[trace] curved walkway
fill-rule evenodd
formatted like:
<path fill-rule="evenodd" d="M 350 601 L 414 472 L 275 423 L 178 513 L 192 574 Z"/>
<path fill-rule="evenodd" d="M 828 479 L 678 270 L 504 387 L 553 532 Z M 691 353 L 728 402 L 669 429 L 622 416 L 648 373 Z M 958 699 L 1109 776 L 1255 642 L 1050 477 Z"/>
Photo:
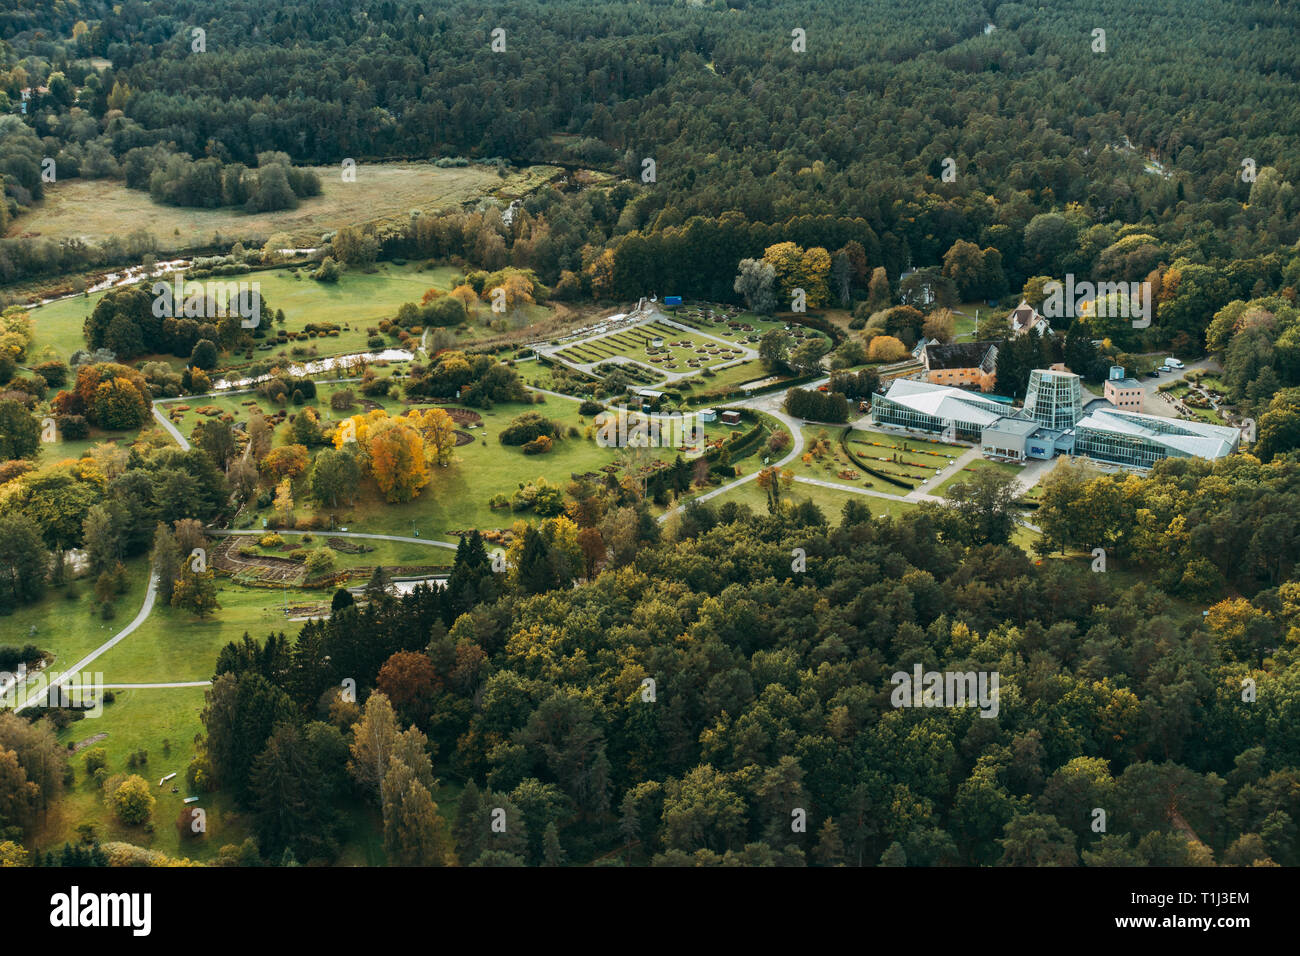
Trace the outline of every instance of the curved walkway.
<path fill-rule="evenodd" d="M 141 626 L 152 611 L 157 595 L 158 577 L 156 571 L 151 571 L 147 594 L 141 610 L 129 624 L 105 642 L 67 669 L 60 672 L 59 676 L 50 681 L 42 698 L 48 693 L 63 685 L 71 678 L 77 677 L 95 660 L 111 649 Z M 26 700 L 14 708 L 16 712 L 20 712 L 37 701 Z"/>

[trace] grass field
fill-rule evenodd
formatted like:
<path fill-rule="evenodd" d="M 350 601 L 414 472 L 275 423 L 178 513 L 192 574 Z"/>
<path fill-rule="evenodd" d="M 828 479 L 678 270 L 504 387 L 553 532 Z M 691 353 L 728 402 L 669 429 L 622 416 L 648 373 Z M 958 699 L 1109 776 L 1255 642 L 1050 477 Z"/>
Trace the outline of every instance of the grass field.
<path fill-rule="evenodd" d="M 155 236 L 160 252 L 198 248 L 212 243 L 229 246 L 237 240 L 260 245 L 273 236 L 280 236 L 285 248 L 317 247 L 322 234 L 345 226 L 392 218 L 406 219 L 414 208 L 431 212 L 460 206 L 481 197 L 494 196 L 506 202 L 529 193 L 561 171 L 555 167 L 528 167 L 500 177 L 494 168 L 476 165 L 442 169 L 430 163 L 357 163 L 355 182 L 343 182 L 340 167 L 313 167 L 321 179 L 322 195 L 302 201 L 298 208 L 250 215 L 234 208 L 216 209 L 181 208 L 154 204 L 147 191 L 130 190 L 120 181 L 71 179 L 47 187 L 46 198 L 12 225 L 6 237 L 29 236 L 96 239 L 143 230 Z"/>
<path fill-rule="evenodd" d="M 126 592 L 116 598 L 114 618 L 105 621 L 99 614 L 91 580 L 83 579 L 57 587 L 50 587 L 40 600 L 20 607 L 7 616 L 0 617 L 0 644 L 22 645 L 32 643 L 55 656 L 50 667 L 64 670 L 113 635 L 132 620 L 144 602 L 148 576 L 147 560 L 142 557 L 126 562 L 128 584 Z"/>
<path fill-rule="evenodd" d="M 543 476 L 549 483 L 564 487 L 574 474 L 601 473 L 601 467 L 618 461 L 626 454 L 618 449 L 601 447 L 584 435 L 593 418 L 579 416 L 577 400 L 549 397 L 542 405 L 504 404 L 480 412 L 483 425 L 469 430 L 476 441 L 456 448 L 453 463 L 446 468 L 430 467 L 430 482 L 413 501 L 402 504 L 388 503 L 370 481 L 363 484 L 355 505 L 330 510 L 339 526 L 368 532 L 455 540 L 454 532 L 472 529 L 508 528 L 519 518 L 536 520 L 535 514 L 490 508 L 489 501 L 497 492 L 509 496 L 524 484 Z M 542 455 L 525 455 L 520 447 L 502 445 L 496 435 L 518 415 L 534 410 L 561 424 L 567 436 L 555 442 L 553 451 Z M 671 460 L 680 452 L 675 448 L 646 449 L 642 461 Z M 706 439 L 728 436 L 736 430 L 713 422 L 704 426 Z M 241 516 L 240 526 L 256 526 L 273 512 L 268 509 Z M 295 487 L 299 517 L 312 513 L 303 494 Z M 246 395 L 217 400 L 242 411 L 239 403 L 253 398 Z M 181 432 L 193 427 L 193 410 L 184 414 Z M 577 437 L 568 436 L 569 426 L 580 429 Z M 283 429 L 276 440 L 287 441 Z"/>
<path fill-rule="evenodd" d="M 380 320 L 393 318 L 403 302 L 418 302 L 430 287 L 449 291 L 461 273 L 452 267 L 425 268 L 419 264 L 378 263 L 372 272 L 348 271 L 335 283 L 321 283 L 308 278 L 306 271 L 287 268 L 258 271 L 235 279 L 257 283 L 269 307 L 285 312 L 285 324 L 276 326 L 269 315 L 261 316 L 269 336 L 255 340 L 258 344 L 274 343 L 279 330 L 300 335 L 299 339 L 254 352 L 254 359 L 279 358 L 295 360 L 370 350 L 367 339 Z M 63 299 L 31 310 L 36 332 L 31 354 L 39 356 L 47 346 L 65 361 L 75 350 L 87 347 L 82 332 L 85 320 L 107 292 Z M 453 344 L 466 345 L 500 333 L 485 324 L 495 317 L 486 303 L 478 303 L 466 325 L 447 332 Z M 553 312 L 545 306 L 527 305 L 505 321 L 514 328 L 549 319 Z M 340 327 L 337 335 L 308 338 L 304 327 L 309 323 L 332 323 Z M 173 356 L 158 356 L 180 368 L 185 360 Z M 242 354 L 225 358 L 231 365 L 245 362 Z M 385 336 L 385 346 L 398 346 L 397 340 Z"/>
<path fill-rule="evenodd" d="M 838 490 L 796 481 L 782 491 L 783 501 L 796 505 L 809 499 L 820 508 L 831 526 L 838 524 L 843 506 L 848 500 L 856 500 L 866 505 L 875 517 L 889 516 L 897 517 L 918 506 L 909 502 L 888 500 L 869 495 L 858 494 L 848 490 Z M 755 481 L 747 482 L 712 499 L 707 503 L 715 508 L 727 502 L 734 502 L 747 505 L 757 514 L 767 514 L 767 494 Z"/>
<path fill-rule="evenodd" d="M 152 816 L 153 832 L 148 832 L 147 825 L 127 826 L 117 822 L 104 804 L 101 790 L 85 772 L 84 751 L 68 758 L 76 773 L 75 781 L 49 811 L 37 829 L 32 845 L 57 850 L 65 842 L 77 842 L 76 827 L 82 823 L 94 823 L 100 842 L 124 841 L 175 856 L 204 861 L 215 856 L 221 845 L 240 842 L 250 834 L 245 823 L 234 813 L 227 793 L 203 794 L 197 805 L 206 811 L 207 834 L 182 841 L 175 824 L 187 795 L 184 774 L 195 752 L 194 736 L 202 731 L 200 716 L 204 698 L 204 688 L 115 690 L 116 701 L 105 706 L 101 717 L 77 720 L 58 735 L 61 743 L 75 743 L 103 733 L 107 736 L 91 745 L 107 750 L 109 774 L 137 772 L 148 781 L 157 803 Z M 134 771 L 127 766 L 127 756 L 140 750 L 148 751 L 148 762 Z M 157 784 L 162 777 L 174 771 L 178 776 L 161 787 Z"/>

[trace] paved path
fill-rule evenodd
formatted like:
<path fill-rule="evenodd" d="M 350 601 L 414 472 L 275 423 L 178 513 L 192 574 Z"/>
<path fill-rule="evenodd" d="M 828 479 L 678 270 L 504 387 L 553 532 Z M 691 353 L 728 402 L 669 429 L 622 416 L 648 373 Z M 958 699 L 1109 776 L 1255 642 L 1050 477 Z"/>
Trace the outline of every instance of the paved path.
<path fill-rule="evenodd" d="M 132 622 L 112 637 L 70 667 L 60 671 L 60 675 L 48 683 L 47 694 L 66 683 L 70 678 L 79 677 L 85 668 L 136 630 L 147 619 L 153 608 L 157 594 L 158 577 L 156 573 L 151 571 L 147 593 L 143 606 Z M 14 708 L 17 713 L 23 710 L 36 701 L 27 700 Z"/>
<path fill-rule="evenodd" d="M 151 407 L 153 416 L 164 429 L 170 433 L 173 438 L 180 446 L 185 451 L 189 451 L 191 447 L 190 443 L 186 440 L 180 432 L 166 416 L 161 413 L 157 402 L 151 404 Z"/>
<path fill-rule="evenodd" d="M 904 496 L 904 500 L 914 502 L 923 500 L 936 501 L 942 501 L 946 499 L 921 489 L 926 486 L 932 489 L 936 489 L 944 482 L 975 460 L 982 457 L 982 452 L 980 446 L 972 446 L 932 477 L 926 479 L 923 486 L 918 486 Z"/>
<path fill-rule="evenodd" d="M 870 489 L 846 485 L 806 476 L 795 476 L 794 481 L 833 490 L 854 493 L 895 502 L 901 502 L 905 500 L 901 497 Z"/>
<path fill-rule="evenodd" d="M 282 535 L 298 535 L 310 533 L 327 537 L 335 537 L 386 540 L 457 550 L 457 544 L 432 539 L 407 536 L 337 531 L 299 531 L 275 529 L 274 533 Z M 208 530 L 207 534 L 214 536 L 260 536 L 271 533 L 273 529 L 249 529 L 247 530 Z"/>
<path fill-rule="evenodd" d="M 192 681 L 188 682 L 142 683 L 105 683 L 97 686 L 103 689 L 122 690 L 149 689 L 207 687 L 211 685 L 212 681 Z"/>
<path fill-rule="evenodd" d="M 793 440 L 793 444 L 789 453 L 772 467 L 780 468 L 794 460 L 804 451 L 804 441 L 800 421 L 781 411 L 762 409 L 766 413 L 779 420 L 790 430 Z M 750 481 L 756 480 L 762 469 L 750 472 L 750 473 L 690 500 L 702 502 L 712 499 Z M 657 519 L 662 523 L 666 521 L 670 516 L 682 510 L 684 505 L 670 509 Z M 755 398 L 746 402 L 756 402 Z M 728 403 L 733 407 L 737 403 Z"/>

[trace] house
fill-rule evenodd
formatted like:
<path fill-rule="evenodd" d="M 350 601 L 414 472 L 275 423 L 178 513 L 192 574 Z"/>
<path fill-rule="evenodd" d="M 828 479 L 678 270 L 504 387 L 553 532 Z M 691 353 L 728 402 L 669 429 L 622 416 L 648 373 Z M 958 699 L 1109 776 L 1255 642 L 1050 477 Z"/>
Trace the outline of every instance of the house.
<path fill-rule="evenodd" d="M 741 412 L 734 410 L 725 410 L 720 415 L 720 420 L 722 424 L 732 426 L 741 424 Z"/>
<path fill-rule="evenodd" d="M 703 423 L 711 423 L 717 421 L 718 416 L 716 410 L 712 408 L 699 409 L 697 416 L 698 420 Z"/>
<path fill-rule="evenodd" d="M 1043 335 L 1051 332 L 1050 324 L 1047 319 L 1040 315 L 1037 310 L 1023 300 L 1008 317 L 1012 338 L 1031 332 Z"/>
<path fill-rule="evenodd" d="M 1112 366 L 1110 374 L 1104 385 L 1104 399 L 1117 408 L 1129 411 L 1142 412 L 1144 391 L 1142 384 L 1136 379 L 1126 376 L 1124 367 Z"/>
<path fill-rule="evenodd" d="M 935 342 L 928 342 L 918 355 L 924 370 L 921 374 L 922 380 L 935 384 L 973 388 L 985 393 L 993 391 L 996 380 L 997 343 L 991 342 L 973 342 L 942 344 Z"/>

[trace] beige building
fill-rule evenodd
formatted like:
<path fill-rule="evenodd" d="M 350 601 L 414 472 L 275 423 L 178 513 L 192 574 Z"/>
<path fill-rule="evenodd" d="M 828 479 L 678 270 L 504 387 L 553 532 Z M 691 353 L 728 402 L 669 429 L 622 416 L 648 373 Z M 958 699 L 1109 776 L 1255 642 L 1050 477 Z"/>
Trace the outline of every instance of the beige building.
<path fill-rule="evenodd" d="M 996 382 L 996 363 L 998 351 L 996 343 L 984 342 L 940 344 L 931 342 L 924 345 L 920 357 L 923 367 L 922 380 L 933 384 L 978 389 L 983 392 L 992 392 Z"/>
<path fill-rule="evenodd" d="M 1126 377 L 1124 368 L 1116 366 L 1111 368 L 1110 376 L 1105 383 L 1103 396 L 1107 402 L 1119 409 L 1132 412 L 1141 412 L 1143 407 L 1144 390 L 1140 381 L 1130 377 Z"/>

